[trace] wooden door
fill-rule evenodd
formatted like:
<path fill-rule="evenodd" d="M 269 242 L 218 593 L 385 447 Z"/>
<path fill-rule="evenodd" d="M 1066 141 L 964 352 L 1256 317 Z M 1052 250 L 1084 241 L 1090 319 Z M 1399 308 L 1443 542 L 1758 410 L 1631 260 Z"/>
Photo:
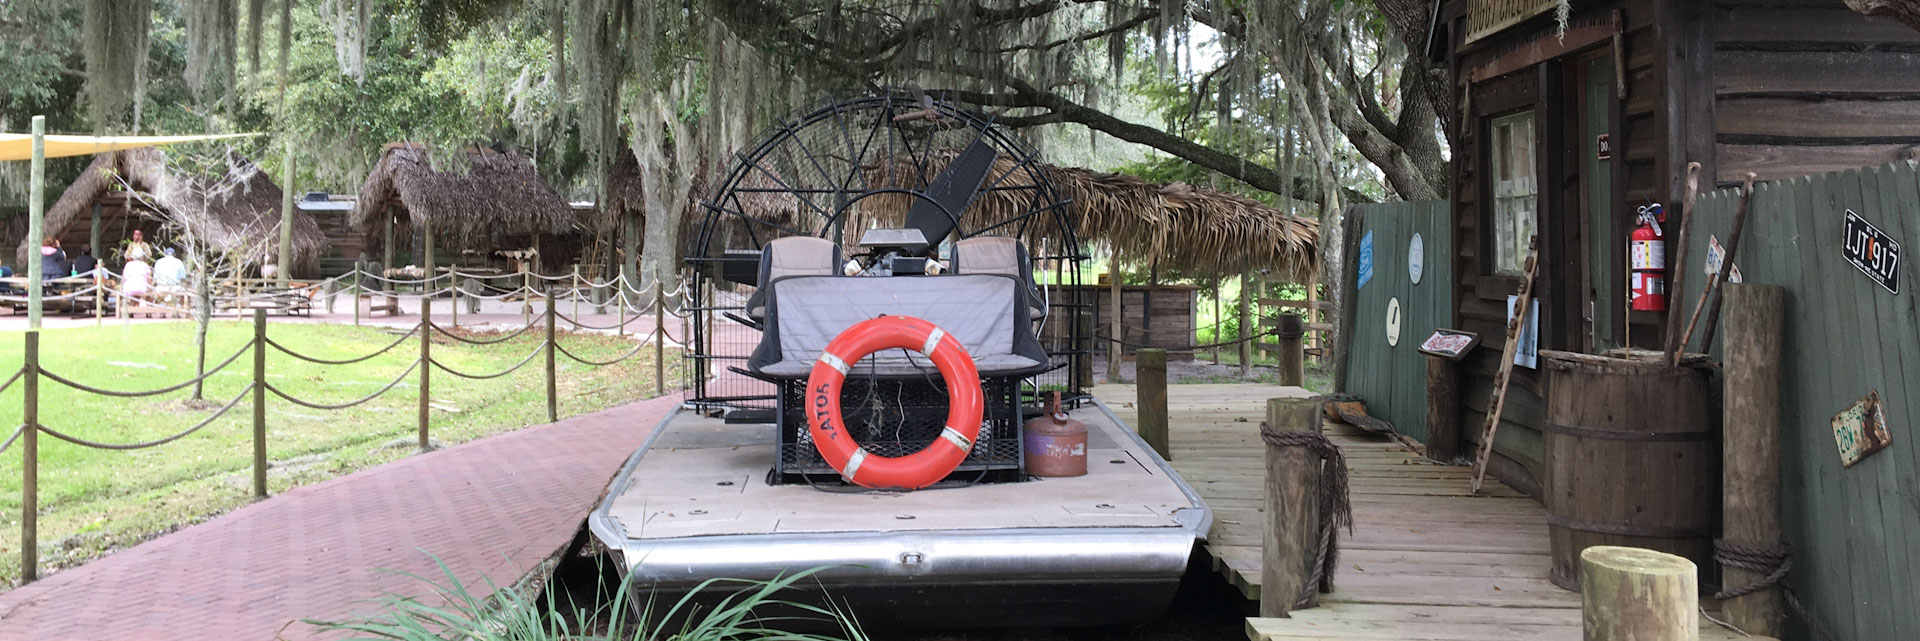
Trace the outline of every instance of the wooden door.
<path fill-rule="evenodd" d="M 1631 223 L 1622 213 L 1624 206 L 1616 196 L 1613 174 L 1614 71 L 1612 57 L 1604 52 L 1576 62 L 1576 76 L 1580 161 L 1576 165 L 1581 174 L 1580 223 L 1584 237 L 1581 281 L 1585 299 L 1580 312 L 1582 351 L 1595 352 L 1620 346 L 1619 331 L 1624 319 L 1624 304 L 1621 296 L 1625 287 L 1620 241 Z"/>

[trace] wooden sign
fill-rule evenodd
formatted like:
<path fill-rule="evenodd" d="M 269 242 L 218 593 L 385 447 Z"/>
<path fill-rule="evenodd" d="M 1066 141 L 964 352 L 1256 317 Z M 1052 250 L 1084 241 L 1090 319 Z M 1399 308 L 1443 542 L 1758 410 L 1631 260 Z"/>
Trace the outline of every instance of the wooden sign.
<path fill-rule="evenodd" d="M 1869 223 L 1860 215 L 1849 209 L 1845 212 L 1843 240 L 1843 254 L 1846 260 L 1892 293 L 1898 294 L 1901 250 L 1900 243 Z"/>
<path fill-rule="evenodd" d="M 1867 456 L 1890 445 L 1890 435 L 1879 395 L 1876 389 L 1862 399 L 1833 417 L 1832 427 L 1841 458 L 1843 467 L 1850 467 Z"/>
<path fill-rule="evenodd" d="M 1423 353 L 1456 361 L 1461 359 L 1479 343 L 1479 336 L 1472 332 L 1441 328 L 1435 330 L 1433 334 L 1421 343 L 1418 350 Z"/>

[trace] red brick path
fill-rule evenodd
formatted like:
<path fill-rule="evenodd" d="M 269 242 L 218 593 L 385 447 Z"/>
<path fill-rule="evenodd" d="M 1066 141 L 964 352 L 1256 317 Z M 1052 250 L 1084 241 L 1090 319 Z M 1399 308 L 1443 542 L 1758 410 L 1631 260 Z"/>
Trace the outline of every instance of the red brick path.
<path fill-rule="evenodd" d="M 389 592 L 426 595 L 431 586 L 379 569 L 402 570 L 437 579 L 443 576 L 428 553 L 439 556 L 469 586 L 484 585 L 484 578 L 507 585 L 567 543 L 619 466 L 681 398 L 671 395 L 459 445 L 291 491 L 0 595 L 0 639 L 192 639 L 257 640 L 310 638 L 318 631 L 302 619 L 340 620 L 371 611 L 370 600 Z"/>

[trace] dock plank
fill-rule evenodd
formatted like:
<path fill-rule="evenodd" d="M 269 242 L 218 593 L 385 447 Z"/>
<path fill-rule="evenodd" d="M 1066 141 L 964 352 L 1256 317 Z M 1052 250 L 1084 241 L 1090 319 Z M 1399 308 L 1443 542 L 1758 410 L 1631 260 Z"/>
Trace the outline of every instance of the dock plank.
<path fill-rule="evenodd" d="M 1493 480 L 1479 495 L 1469 491 L 1469 468 L 1433 464 L 1397 441 L 1364 434 L 1345 425 L 1329 424 L 1325 432 L 1344 451 L 1349 463 L 1355 529 L 1341 532 L 1340 566 L 1335 576 L 1335 592 L 1321 595 L 1322 607 L 1294 612 L 1291 618 L 1248 618 L 1247 633 L 1251 641 L 1397 640 L 1450 641 L 1502 639 L 1579 640 L 1582 635 L 1580 596 L 1547 582 L 1550 563 L 1545 509 L 1514 489 Z M 1172 464 L 1214 510 L 1215 524 L 1203 549 L 1216 569 L 1249 600 L 1258 600 L 1261 589 L 1261 543 L 1264 524 L 1264 449 L 1258 431 L 1268 397 L 1301 395 L 1301 389 L 1252 384 L 1175 385 L 1168 389 Z M 1134 420 L 1134 387 L 1107 385 L 1093 390 L 1124 422 Z M 1738 635 L 1702 620 L 1701 640 L 1760 639 Z"/>

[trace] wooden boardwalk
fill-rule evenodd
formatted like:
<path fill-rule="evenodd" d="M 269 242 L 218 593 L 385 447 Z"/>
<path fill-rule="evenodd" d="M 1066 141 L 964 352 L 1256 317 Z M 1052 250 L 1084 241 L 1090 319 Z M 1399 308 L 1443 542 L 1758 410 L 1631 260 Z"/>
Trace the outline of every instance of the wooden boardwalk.
<path fill-rule="evenodd" d="M 1292 618 L 1248 618 L 1247 632 L 1251 641 L 1299 641 L 1329 639 L 1462 640 L 1511 639 L 1579 641 L 1582 630 L 1579 594 L 1555 587 L 1547 580 L 1550 564 L 1545 510 L 1539 504 L 1491 478 L 1480 496 L 1468 492 L 1470 468 L 1429 464 L 1399 443 L 1362 434 L 1344 425 L 1328 424 L 1327 433 L 1345 452 L 1349 462 L 1354 524 L 1352 533 L 1341 531 L 1340 561 L 1333 593 L 1320 595 L 1321 607 L 1295 612 Z M 1267 398 L 1308 394 L 1304 390 L 1255 384 L 1173 385 L 1168 392 L 1173 465 L 1214 509 L 1215 523 L 1205 548 L 1216 568 L 1251 601 L 1260 595 L 1265 451 L 1258 432 Z M 1135 421 L 1134 387 L 1108 384 L 1093 390 L 1123 421 Z M 1754 639 L 1703 622 L 1701 639 Z"/>

